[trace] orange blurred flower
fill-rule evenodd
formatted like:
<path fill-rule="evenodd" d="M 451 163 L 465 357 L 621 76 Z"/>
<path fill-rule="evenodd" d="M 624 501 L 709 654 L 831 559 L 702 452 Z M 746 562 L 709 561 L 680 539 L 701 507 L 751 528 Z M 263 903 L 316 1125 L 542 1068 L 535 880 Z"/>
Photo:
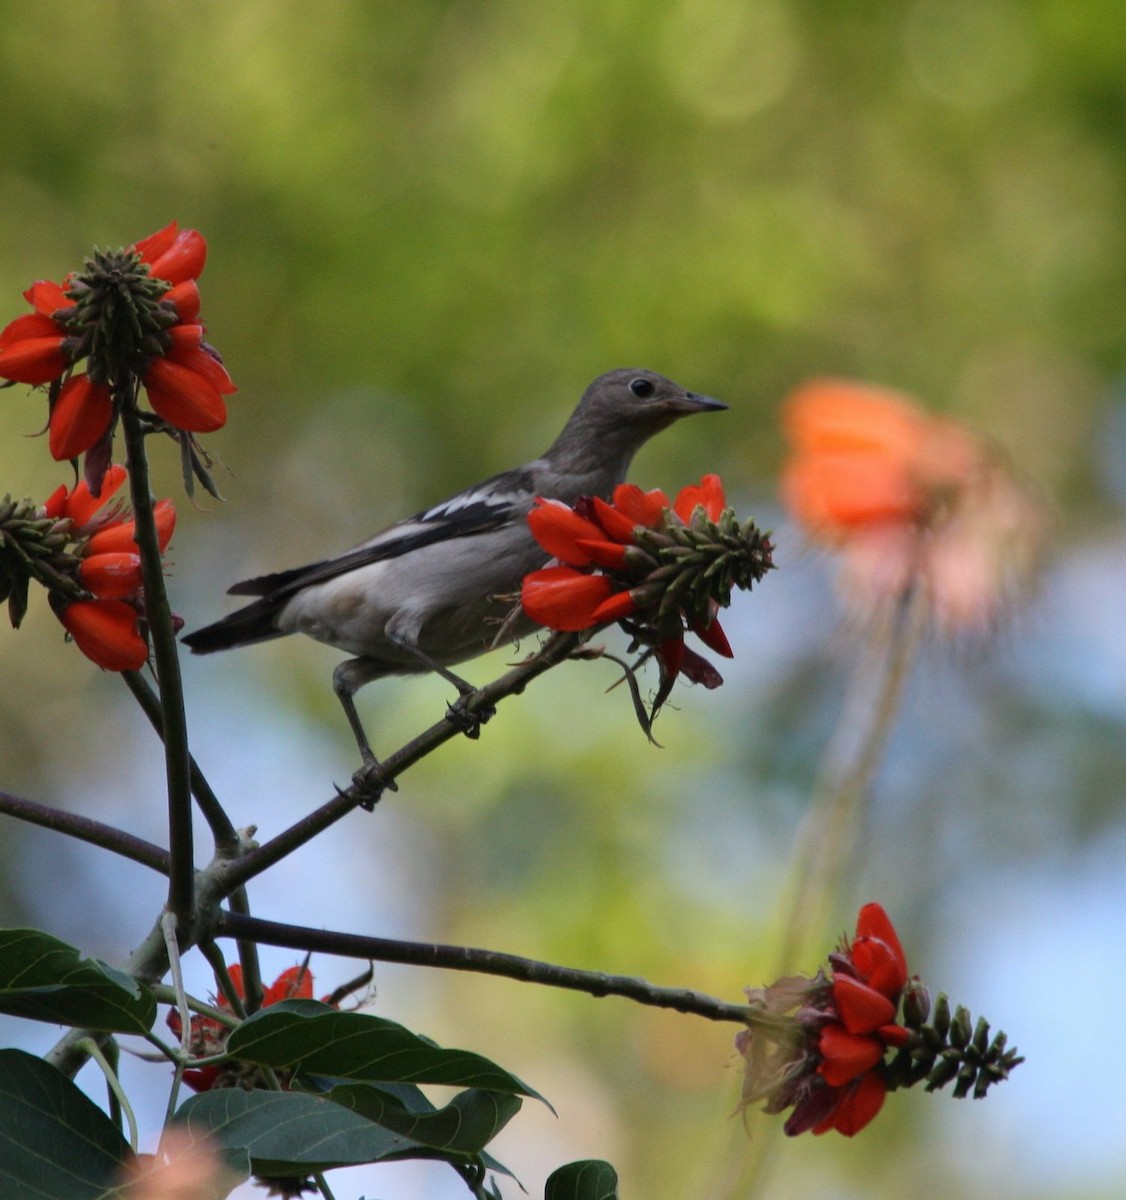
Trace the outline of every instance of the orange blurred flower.
<path fill-rule="evenodd" d="M 195 1137 L 185 1129 L 171 1128 L 164 1133 L 157 1154 L 135 1157 L 125 1169 L 123 1181 L 124 1191 L 119 1193 L 127 1200 L 211 1200 L 218 1195 L 226 1195 L 240 1180 L 224 1163 L 218 1151 L 209 1141 Z"/>
<path fill-rule="evenodd" d="M 960 424 L 925 412 L 903 393 L 869 384 L 817 378 L 800 386 L 785 402 L 782 424 L 793 449 L 781 477 L 783 500 L 813 539 L 844 553 L 843 588 L 855 607 L 865 610 L 902 599 L 919 588 L 935 623 L 946 629 L 985 629 L 1032 567 L 1045 521 L 1039 505 L 1011 476 L 992 447 Z"/>

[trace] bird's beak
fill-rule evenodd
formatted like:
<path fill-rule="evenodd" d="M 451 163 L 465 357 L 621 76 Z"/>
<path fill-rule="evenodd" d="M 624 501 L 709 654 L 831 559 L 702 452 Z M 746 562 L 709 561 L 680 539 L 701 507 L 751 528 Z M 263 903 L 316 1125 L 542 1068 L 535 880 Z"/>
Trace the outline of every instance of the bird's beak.
<path fill-rule="evenodd" d="M 684 392 L 683 396 L 670 399 L 667 403 L 668 410 L 678 415 L 687 415 L 700 412 L 715 411 L 720 411 L 728 409 L 728 405 L 712 397 L 689 392 Z"/>

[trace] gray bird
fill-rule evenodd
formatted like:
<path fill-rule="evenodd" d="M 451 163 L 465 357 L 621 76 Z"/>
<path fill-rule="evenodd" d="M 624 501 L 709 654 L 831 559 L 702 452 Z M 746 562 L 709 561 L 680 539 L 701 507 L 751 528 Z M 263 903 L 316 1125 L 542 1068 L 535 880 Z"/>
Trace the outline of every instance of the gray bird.
<path fill-rule="evenodd" d="M 204 654 L 301 632 L 356 656 L 336 666 L 332 682 L 360 749 L 366 777 L 377 776 L 378 765 L 355 709 L 354 694 L 368 682 L 385 676 L 438 671 L 464 694 L 473 689 L 446 668 L 489 650 L 525 575 L 543 566 L 549 557 L 532 536 L 526 518 L 536 495 L 573 504 L 581 495 L 607 497 L 624 480 L 634 455 L 651 436 L 688 414 L 726 409 L 721 401 L 693 393 L 653 371 L 628 368 L 609 371 L 592 381 L 558 438 L 540 458 L 497 475 L 387 529 L 338 557 L 234 584 L 229 594 L 260 597 L 248 606 L 182 638 L 192 652 Z M 515 638 L 540 628 L 522 615 L 504 629 Z"/>

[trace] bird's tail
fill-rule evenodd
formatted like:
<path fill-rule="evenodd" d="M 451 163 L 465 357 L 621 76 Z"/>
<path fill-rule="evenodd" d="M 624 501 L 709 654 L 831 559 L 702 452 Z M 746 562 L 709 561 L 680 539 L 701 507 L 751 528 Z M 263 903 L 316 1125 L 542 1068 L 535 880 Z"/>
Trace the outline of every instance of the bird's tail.
<path fill-rule="evenodd" d="M 181 640 L 193 653 L 205 654 L 273 639 L 284 635 L 284 631 L 277 628 L 276 619 L 285 602 L 272 597 L 265 597 L 216 622 L 184 636 Z"/>

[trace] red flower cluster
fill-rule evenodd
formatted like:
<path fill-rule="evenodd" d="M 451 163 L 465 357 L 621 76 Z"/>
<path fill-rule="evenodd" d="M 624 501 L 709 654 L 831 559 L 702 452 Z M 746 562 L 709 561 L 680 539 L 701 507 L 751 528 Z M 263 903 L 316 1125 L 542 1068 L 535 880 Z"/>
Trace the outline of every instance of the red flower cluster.
<path fill-rule="evenodd" d="M 76 549 L 78 582 L 90 598 L 74 598 L 52 590 L 51 601 L 55 613 L 83 653 L 102 668 L 118 671 L 139 669 L 147 661 L 148 649 L 141 622 L 141 564 L 134 538 L 134 521 L 124 513 L 121 505 L 104 507 L 126 479 L 126 468 L 114 465 L 105 472 L 100 496 L 94 497 L 85 480 L 71 490 L 61 485 L 44 505 L 43 516 L 55 520 L 68 520 L 72 527 L 71 536 L 80 540 Z M 155 504 L 154 515 L 161 554 L 166 549 L 175 528 L 176 511 L 168 499 Z"/>
<path fill-rule="evenodd" d="M 831 998 L 835 1013 L 821 1026 L 818 1047 L 822 1059 L 817 1069 L 832 1093 L 830 1110 L 811 1127 L 816 1134 L 833 1129 L 852 1137 L 879 1113 L 888 1087 L 881 1067 L 888 1047 L 902 1047 L 912 1036 L 909 1030 L 894 1022 L 908 977 L 905 957 L 895 929 L 882 906 L 871 902 L 860 909 L 854 939 L 829 958 L 833 968 Z M 802 1122 L 796 1109 L 786 1128 L 791 1135 L 804 1131 L 790 1126 Z"/>
<path fill-rule="evenodd" d="M 1044 524 L 1039 505 L 1013 479 L 993 449 L 960 424 L 924 411 L 905 394 L 867 384 L 818 378 L 801 385 L 786 401 L 782 418 L 793 451 L 784 468 L 781 488 L 787 505 L 813 538 L 843 551 L 843 583 L 849 599 L 860 612 L 900 600 L 914 589 L 920 591 L 940 627 L 978 629 L 988 625 L 1005 599 L 1023 583 L 1036 556 Z"/>
<path fill-rule="evenodd" d="M 832 1130 L 853 1137 L 879 1113 L 889 1086 L 883 1060 L 889 1048 L 903 1047 L 915 1037 L 911 1030 L 895 1022 L 908 979 L 905 956 L 890 919 L 878 903 L 868 903 L 860 909 L 854 938 L 831 956 L 832 978 L 820 972 L 813 978 L 789 977 L 767 988 L 746 990 L 751 1006 L 750 1027 L 737 1036 L 736 1046 L 747 1062 L 742 1106 L 764 1099 L 767 1113 L 778 1113 L 793 1107 L 784 1129 L 791 1136 L 812 1130 L 816 1135 Z"/>
<path fill-rule="evenodd" d="M 720 605 L 713 596 L 692 603 L 668 603 L 667 578 L 656 579 L 662 565 L 659 544 L 670 529 L 718 522 L 726 507 L 723 486 L 718 475 L 705 475 L 699 484 L 682 488 L 673 503 L 659 488 L 646 492 L 631 483 L 617 486 L 609 503 L 598 497 L 580 499 L 573 508 L 557 500 L 539 498 L 527 519 L 535 539 L 560 562 L 529 574 L 522 583 L 522 605 L 529 618 L 555 630 L 578 631 L 634 617 L 650 625 L 668 684 L 680 673 L 712 689 L 723 681 L 712 665 L 684 645 L 684 630 L 691 629 L 707 646 L 725 657 L 732 657 L 732 649 L 716 617 Z"/>
<path fill-rule="evenodd" d="M 206 433 L 220 428 L 227 418 L 224 397 L 236 390 L 217 353 L 204 342 L 205 327 L 199 322 L 200 293 L 196 282 L 205 265 L 207 246 L 200 232 L 171 224 L 125 250 L 113 253 L 96 252 L 83 271 L 67 277 L 62 284 L 40 280 L 23 294 L 35 311 L 12 321 L 0 333 L 0 377 L 32 385 L 50 385 L 49 448 L 55 460 L 69 460 L 102 444 L 99 460 L 109 462 L 114 419 L 124 395 L 139 380 L 156 415 L 176 430 Z M 73 370 L 83 358 L 89 359 L 85 374 Z"/>
<path fill-rule="evenodd" d="M 263 990 L 262 1008 L 289 999 L 311 999 L 313 995 L 313 978 L 306 966 L 294 966 L 283 971 L 271 985 Z M 228 1027 L 213 1017 L 194 1015 L 190 1023 L 190 1051 L 194 1058 L 209 1058 L 224 1053 Z M 207 1091 L 215 1087 L 239 1086 L 248 1068 L 232 1063 L 222 1063 L 184 1070 L 183 1082 L 197 1092 Z M 241 965 L 233 964 L 227 968 L 232 984 L 239 999 L 246 999 Z M 178 1039 L 182 1034 L 182 1021 L 178 1009 L 172 1009 L 167 1015 L 167 1025 Z M 219 996 L 215 1004 L 218 1009 L 234 1014 L 225 996 Z"/>

